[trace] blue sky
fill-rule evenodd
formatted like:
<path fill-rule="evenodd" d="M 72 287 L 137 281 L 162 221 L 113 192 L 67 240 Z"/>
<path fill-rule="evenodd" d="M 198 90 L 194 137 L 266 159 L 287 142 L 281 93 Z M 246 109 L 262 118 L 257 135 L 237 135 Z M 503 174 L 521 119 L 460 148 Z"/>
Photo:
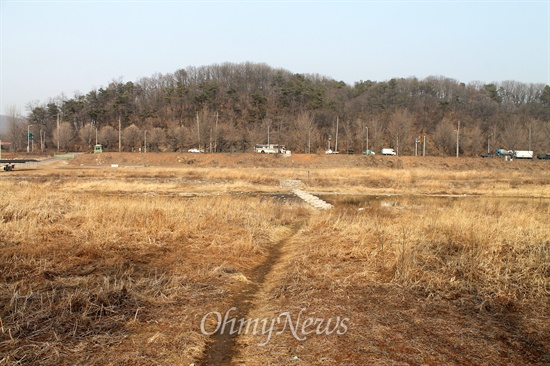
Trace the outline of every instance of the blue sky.
<path fill-rule="evenodd" d="M 321 74 L 351 84 L 361 80 L 385 81 L 395 77 L 417 77 L 421 79 L 433 75 L 441 75 L 467 83 L 472 81 L 493 82 L 512 80 L 528 83 L 550 83 L 550 0 L 530 1 L 188 1 L 38 1 L 0 0 L 0 46 L 1 50 L 0 113 L 15 105 L 24 115 L 27 103 L 34 101 L 45 102 L 62 94 L 71 97 L 77 92 L 85 94 L 94 88 L 105 86 L 112 80 L 134 81 L 158 73 L 170 73 L 181 68 L 227 62 L 260 62 L 295 73 Z"/>

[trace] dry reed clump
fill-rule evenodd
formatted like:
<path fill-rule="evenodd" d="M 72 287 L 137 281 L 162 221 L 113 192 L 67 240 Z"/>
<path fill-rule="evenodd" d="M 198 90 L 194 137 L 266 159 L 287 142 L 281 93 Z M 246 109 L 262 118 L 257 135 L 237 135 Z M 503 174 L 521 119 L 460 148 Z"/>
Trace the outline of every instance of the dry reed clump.
<path fill-rule="evenodd" d="M 141 364 L 189 364 L 202 353 L 205 337 L 199 332 L 200 316 L 227 301 L 228 294 L 239 289 L 246 282 L 249 271 L 263 261 L 279 230 L 300 214 L 300 209 L 281 204 L 277 205 L 256 197 L 197 197 L 192 199 L 160 196 L 146 196 L 136 200 L 134 196 L 85 195 L 71 194 L 79 184 L 72 182 L 56 182 L 56 190 L 52 190 L 53 183 L 29 183 L 1 182 L 0 268 L 0 351 L 0 361 L 8 364 L 29 363 L 48 365 L 71 364 L 109 364 L 142 359 Z M 113 351 L 105 351 L 108 345 Z"/>
<path fill-rule="evenodd" d="M 524 171 L 490 170 L 466 170 L 462 171 L 446 170 L 422 166 L 396 170 L 384 169 L 377 167 L 312 169 L 308 171 L 308 179 L 304 179 L 304 183 L 311 189 L 323 192 L 334 192 L 363 194 L 367 193 L 376 194 L 388 193 L 458 195 L 525 196 L 535 196 L 548 197 L 550 193 L 548 188 L 549 170 L 542 169 L 535 174 L 531 172 L 527 179 Z"/>
<path fill-rule="evenodd" d="M 549 294 L 548 264 L 550 257 L 550 232 L 544 218 L 548 214 L 548 210 L 540 207 L 518 207 L 514 204 L 504 205 L 485 205 L 481 207 L 468 203 L 455 205 L 454 209 L 464 213 L 458 217 L 448 210 L 436 215 L 422 217 L 430 223 L 413 240 L 420 244 L 408 244 L 412 253 L 400 261 L 411 260 L 406 265 L 402 265 L 400 276 L 409 283 L 414 283 L 419 280 L 429 285 L 420 286 L 428 293 L 436 293 L 448 298 L 456 298 L 466 294 L 477 297 L 477 301 L 482 301 L 481 306 L 492 306 L 520 304 L 525 301 L 545 304 Z"/>
<path fill-rule="evenodd" d="M 550 232 L 546 222 L 549 212 L 549 204 L 534 201 L 520 202 L 503 202 L 476 199 L 449 201 L 445 204 L 415 205 L 404 200 L 394 205 L 371 206 L 362 211 L 335 211 L 312 222 L 310 232 L 315 237 L 312 242 L 324 244 L 311 247 L 311 255 L 337 259 L 341 262 L 358 261 L 364 263 L 364 273 L 371 273 L 374 280 L 393 282 L 424 291 L 426 295 L 454 299 L 467 297 L 486 304 L 496 299 L 518 304 L 524 301 L 545 303 L 548 298 L 548 265 L 550 257 Z M 353 277 L 360 277 L 361 273 L 349 273 Z"/>

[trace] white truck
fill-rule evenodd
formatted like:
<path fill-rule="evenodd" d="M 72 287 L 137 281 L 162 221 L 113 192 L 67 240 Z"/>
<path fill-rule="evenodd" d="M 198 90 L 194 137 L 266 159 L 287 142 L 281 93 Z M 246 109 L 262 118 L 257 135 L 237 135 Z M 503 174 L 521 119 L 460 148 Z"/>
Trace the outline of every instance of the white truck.
<path fill-rule="evenodd" d="M 515 150 L 513 153 L 513 157 L 517 159 L 533 159 L 534 155 L 533 151 L 521 150 Z"/>
<path fill-rule="evenodd" d="M 384 148 L 381 150 L 381 154 L 383 155 L 387 155 L 396 156 L 396 151 L 395 153 L 394 149 L 390 148 Z"/>

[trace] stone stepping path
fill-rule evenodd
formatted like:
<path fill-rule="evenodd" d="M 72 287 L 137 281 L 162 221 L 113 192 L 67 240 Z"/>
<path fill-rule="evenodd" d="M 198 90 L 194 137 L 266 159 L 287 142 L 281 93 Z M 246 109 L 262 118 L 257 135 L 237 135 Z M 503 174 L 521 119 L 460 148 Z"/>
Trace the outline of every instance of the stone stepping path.
<path fill-rule="evenodd" d="M 307 192 L 300 189 L 294 189 L 293 192 L 294 194 L 305 201 L 316 209 L 319 210 L 327 210 L 331 208 L 332 208 L 332 204 L 328 203 L 317 197 Z"/>

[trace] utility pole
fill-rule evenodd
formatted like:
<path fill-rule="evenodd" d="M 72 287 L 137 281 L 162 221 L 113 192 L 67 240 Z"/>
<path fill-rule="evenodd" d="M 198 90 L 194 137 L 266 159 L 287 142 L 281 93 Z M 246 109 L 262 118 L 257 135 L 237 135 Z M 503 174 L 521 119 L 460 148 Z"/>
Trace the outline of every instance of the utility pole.
<path fill-rule="evenodd" d="M 218 128 L 218 124 L 219 112 L 216 112 L 216 116 L 214 138 L 214 152 L 217 152 L 217 142 Z"/>
<path fill-rule="evenodd" d="M 121 152 L 121 119 L 120 115 L 118 120 L 119 124 L 119 152 Z"/>
<path fill-rule="evenodd" d="M 460 121 L 458 120 L 457 132 L 456 149 L 456 158 L 460 157 L 459 156 L 459 141 L 460 125 Z"/>
<path fill-rule="evenodd" d="M 334 150 L 337 154 L 338 150 L 338 129 L 339 119 L 337 115 L 336 128 L 335 145 L 335 150 Z"/>
<path fill-rule="evenodd" d="M 426 137 L 424 134 L 423 139 L 423 157 L 425 157 L 426 143 Z"/>
<path fill-rule="evenodd" d="M 198 144 L 198 148 L 200 152 L 200 125 L 198 111 L 196 112 L 197 128 Z"/>
<path fill-rule="evenodd" d="M 531 130 L 532 126 L 530 122 L 529 127 L 529 131 L 528 138 L 529 136 L 528 143 L 528 150 L 531 151 Z"/>
<path fill-rule="evenodd" d="M 40 136 L 40 150 L 42 154 L 44 151 L 44 144 L 43 135 L 43 131 L 41 128 L 39 132 Z"/>
<path fill-rule="evenodd" d="M 364 127 L 366 128 L 366 154 L 368 154 L 369 148 L 368 144 L 369 140 L 369 138 L 368 127 Z"/>
<path fill-rule="evenodd" d="M 59 118 L 59 113 L 57 113 L 57 149 L 58 153 L 60 149 L 59 136 L 59 127 L 60 123 Z"/>
<path fill-rule="evenodd" d="M 396 140 L 396 155 L 399 156 L 399 135 L 397 135 Z"/>
<path fill-rule="evenodd" d="M 269 148 L 270 142 L 270 127 L 268 124 L 267 129 L 267 144 Z"/>
<path fill-rule="evenodd" d="M 308 154 L 311 154 L 311 126 L 309 126 L 308 133 Z"/>
<path fill-rule="evenodd" d="M 144 153 L 148 152 L 147 151 L 147 132 L 149 131 L 145 130 L 144 135 L 145 135 L 144 138 Z"/>

